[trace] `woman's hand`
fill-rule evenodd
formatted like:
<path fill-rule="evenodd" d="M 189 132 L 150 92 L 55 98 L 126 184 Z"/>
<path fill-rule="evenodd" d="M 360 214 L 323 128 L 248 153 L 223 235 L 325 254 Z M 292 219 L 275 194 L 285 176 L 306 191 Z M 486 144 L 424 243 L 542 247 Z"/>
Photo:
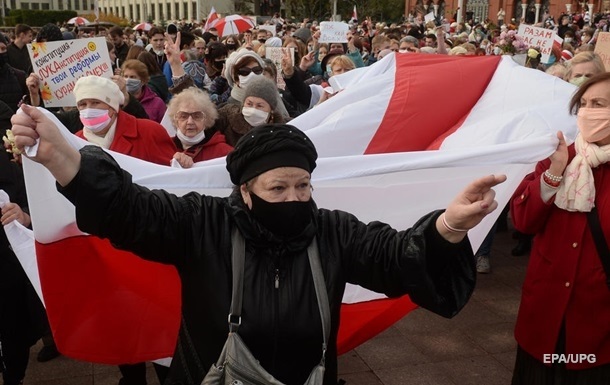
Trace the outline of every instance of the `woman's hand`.
<path fill-rule="evenodd" d="M 123 106 L 126 106 L 129 102 L 129 98 L 130 96 L 126 88 L 126 81 L 124 77 L 119 75 L 112 75 L 111 80 L 117 85 L 124 96 L 124 101 Z"/>
<path fill-rule="evenodd" d="M 549 157 L 551 164 L 549 168 L 549 172 L 553 175 L 558 176 L 563 176 L 563 174 L 567 165 L 569 157 L 568 151 L 568 147 L 562 132 L 558 130 L 557 137 L 559 141 L 556 149 L 554 153 Z"/>
<path fill-rule="evenodd" d="M 301 61 L 300 66 L 299 66 L 302 71 L 305 72 L 314 64 L 315 60 L 314 55 L 315 51 L 311 51 L 313 52 L 310 52 L 306 55 L 302 57 Z"/>
<path fill-rule="evenodd" d="M 281 60 L 282 74 L 289 78 L 290 77 L 294 74 L 294 69 L 292 57 L 290 53 L 290 49 L 288 48 L 282 48 L 282 58 Z"/>
<path fill-rule="evenodd" d="M 24 212 L 18 204 L 9 202 L 2 207 L 0 220 L 3 226 L 4 226 L 16 220 L 21 224 L 27 228 L 30 224 L 30 216 Z"/>
<path fill-rule="evenodd" d="M 189 156 L 181 152 L 176 152 L 173 157 L 174 159 L 178 161 L 182 168 L 190 168 L 194 165 L 193 159 Z"/>
<path fill-rule="evenodd" d="M 35 106 L 40 106 L 40 87 L 41 81 L 37 74 L 31 73 L 26 80 L 26 85 L 28 89 L 30 96 L 30 102 Z"/>
<path fill-rule="evenodd" d="M 184 70 L 181 64 L 180 54 L 181 50 L 181 33 L 177 32 L 176 38 L 175 42 L 172 37 L 172 36 L 167 33 L 164 34 L 166 38 L 165 43 L 164 52 L 170 65 L 172 72 L 172 77 L 179 77 L 185 74 Z"/>
<path fill-rule="evenodd" d="M 11 119 L 12 129 L 17 147 L 20 151 L 24 152 L 24 147 L 30 147 L 35 145 L 38 139 L 39 143 L 36 155 L 29 158 L 45 166 L 53 175 L 60 185 L 65 186 L 75 177 L 80 168 L 80 153 L 68 143 L 56 125 L 39 110 L 36 108 L 25 104 L 21 106 L 21 112 L 14 115 Z"/>
<path fill-rule="evenodd" d="M 506 175 L 490 175 L 474 181 L 470 184 L 450 203 L 445 212 L 438 219 L 436 223 L 437 231 L 447 240 L 454 243 L 460 242 L 466 235 L 467 231 L 478 225 L 485 216 L 492 212 L 497 208 L 498 204 L 495 200 L 495 191 L 491 188 L 506 181 Z"/>

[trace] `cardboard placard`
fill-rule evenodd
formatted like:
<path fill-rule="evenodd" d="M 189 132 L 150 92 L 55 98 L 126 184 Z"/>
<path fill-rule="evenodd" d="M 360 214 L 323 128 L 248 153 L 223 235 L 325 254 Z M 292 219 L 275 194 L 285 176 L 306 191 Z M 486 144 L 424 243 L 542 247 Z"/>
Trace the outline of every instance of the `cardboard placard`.
<path fill-rule="evenodd" d="M 610 32 L 600 32 L 597 37 L 597 40 L 594 52 L 600 56 L 604 64 L 606 71 L 610 71 Z"/>
<path fill-rule="evenodd" d="M 521 24 L 519 27 L 517 34 L 522 37 L 527 45 L 531 48 L 537 48 L 541 54 L 541 63 L 548 63 L 551 54 L 556 34 L 553 30 L 546 29 L 529 25 Z"/>
<path fill-rule="evenodd" d="M 319 43 L 348 43 L 347 35 L 349 28 L 349 24 L 342 22 L 321 22 L 320 25 L 320 30 L 321 34 L 319 39 Z"/>
<path fill-rule="evenodd" d="M 424 21 L 425 23 L 432 22 L 435 20 L 435 16 L 433 12 L 430 12 L 424 16 Z"/>
<path fill-rule="evenodd" d="M 282 58 L 284 50 L 290 50 L 290 54 L 293 65 L 295 61 L 294 48 L 274 47 L 266 47 L 265 56 L 266 59 L 270 59 L 274 64 L 276 68 L 277 74 L 276 78 L 277 82 L 277 85 L 279 89 L 285 90 L 286 84 L 282 76 Z"/>
<path fill-rule="evenodd" d="M 73 92 L 76 81 L 83 76 L 95 75 L 110 78 L 113 74 L 112 68 L 105 37 L 61 41 L 27 44 L 28 50 L 33 67 L 33 71 L 41 78 L 41 97 L 46 108 L 53 107 L 77 106 Z"/>

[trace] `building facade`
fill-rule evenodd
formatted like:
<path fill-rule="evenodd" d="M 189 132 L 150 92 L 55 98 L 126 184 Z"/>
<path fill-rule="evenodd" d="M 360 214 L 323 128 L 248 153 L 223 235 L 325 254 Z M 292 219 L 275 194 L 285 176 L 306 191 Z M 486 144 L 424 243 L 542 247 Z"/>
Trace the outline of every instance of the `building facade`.
<path fill-rule="evenodd" d="M 156 24 L 160 24 L 163 21 L 185 20 L 190 21 L 206 19 L 212 7 L 220 14 L 225 15 L 234 13 L 234 3 L 230 0 L 215 0 L 213 3 L 208 0 L 192 0 L 188 1 L 180 0 L 99 0 L 99 6 L 100 12 L 116 15 L 135 22 L 142 22 L 151 21 Z"/>
<path fill-rule="evenodd" d="M 505 12 L 504 19 L 506 23 L 513 18 L 518 21 L 528 19 L 528 22 L 539 22 L 545 13 L 556 18 L 563 13 L 578 13 L 590 10 L 593 14 L 610 10 L 610 0 L 585 0 L 581 1 L 575 0 L 463 0 L 462 17 L 464 21 L 471 19 L 482 21 L 488 19 L 496 23 L 498 22 L 498 14 L 501 9 Z M 428 12 L 434 12 L 450 19 L 456 19 L 459 0 L 405 0 L 406 13 L 422 8 Z"/>

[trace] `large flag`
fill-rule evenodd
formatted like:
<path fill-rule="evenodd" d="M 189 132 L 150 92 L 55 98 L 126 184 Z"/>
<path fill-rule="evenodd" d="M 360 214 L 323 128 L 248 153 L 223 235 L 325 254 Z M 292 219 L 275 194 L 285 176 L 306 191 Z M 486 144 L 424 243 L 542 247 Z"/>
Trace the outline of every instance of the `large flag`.
<path fill-rule="evenodd" d="M 346 210 L 355 214 L 363 221 L 381 220 L 401 229 L 409 227 L 423 214 L 445 206 L 473 179 L 492 173 L 506 173 L 509 179 L 497 188 L 497 200 L 504 205 L 525 174 L 531 171 L 535 163 L 551 154 L 557 145 L 556 130 L 562 130 L 569 139 L 575 136 L 575 119 L 567 113 L 567 106 L 574 86 L 538 71 L 521 67 L 507 57 L 462 57 L 410 54 L 392 54 L 370 67 L 358 69 L 337 77 L 335 86 L 345 89 L 291 123 L 306 131 L 316 145 L 320 156 L 317 169 L 313 172 L 314 197 L 320 207 Z M 25 159 L 24 168 L 34 230 L 37 267 L 28 272 L 33 275 L 40 273 L 41 288 L 58 349 L 64 354 L 82 360 L 112 364 L 152 360 L 173 354 L 180 317 L 180 286 L 178 276 L 172 267 L 144 261 L 130 253 L 115 250 L 109 242 L 80 232 L 75 223 L 74 207 L 57 192 L 53 178 L 42 166 Z M 391 299 L 349 284 L 343 302 L 338 347 L 343 353 L 370 338 L 416 307 L 407 298 Z M 226 196 L 232 187 L 222 159 L 215 159 L 184 171 L 148 163 L 113 152 L 120 165 L 132 174 L 135 182 L 153 188 L 164 188 L 177 194 L 195 190 L 207 194 Z M 477 249 L 498 214 L 498 210 L 469 233 L 473 248 Z M 32 253 L 25 236 L 16 252 L 24 265 L 32 264 Z M 66 136 L 77 149 L 86 143 L 63 130 Z"/>
<path fill-rule="evenodd" d="M 209 30 L 210 28 L 214 27 L 219 18 L 219 16 L 216 11 L 214 7 L 212 7 L 208 16 L 206 20 L 206 22 L 203 28 L 204 32 Z"/>
<path fill-rule="evenodd" d="M 350 20 L 351 23 L 357 23 L 358 21 L 358 19 L 356 5 L 354 5 L 353 12 L 352 16 Z"/>

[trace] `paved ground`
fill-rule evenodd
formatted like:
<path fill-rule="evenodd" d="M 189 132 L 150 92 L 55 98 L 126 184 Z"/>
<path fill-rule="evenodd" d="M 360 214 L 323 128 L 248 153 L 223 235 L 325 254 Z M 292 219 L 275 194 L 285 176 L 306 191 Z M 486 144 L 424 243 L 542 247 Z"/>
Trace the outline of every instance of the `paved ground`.
<path fill-rule="evenodd" d="M 520 290 L 527 262 L 527 257 L 513 257 L 509 253 L 516 241 L 512 240 L 509 232 L 498 233 L 494 244 L 492 258 L 492 274 L 479 276 L 476 290 L 469 303 L 461 313 L 451 321 L 423 310 L 416 310 L 377 337 L 339 358 L 340 377 L 346 380 L 348 385 L 467 385 L 473 384 L 498 385 L 509 385 L 516 349 L 516 344 L 513 337 L 513 330 L 520 297 Z M 116 367 L 84 363 L 61 357 L 46 363 L 38 363 L 35 357 L 41 345 L 32 348 L 31 359 L 24 385 L 117 385 L 120 373 Z M 150 385 L 159 385 L 150 366 L 148 376 Z"/>

